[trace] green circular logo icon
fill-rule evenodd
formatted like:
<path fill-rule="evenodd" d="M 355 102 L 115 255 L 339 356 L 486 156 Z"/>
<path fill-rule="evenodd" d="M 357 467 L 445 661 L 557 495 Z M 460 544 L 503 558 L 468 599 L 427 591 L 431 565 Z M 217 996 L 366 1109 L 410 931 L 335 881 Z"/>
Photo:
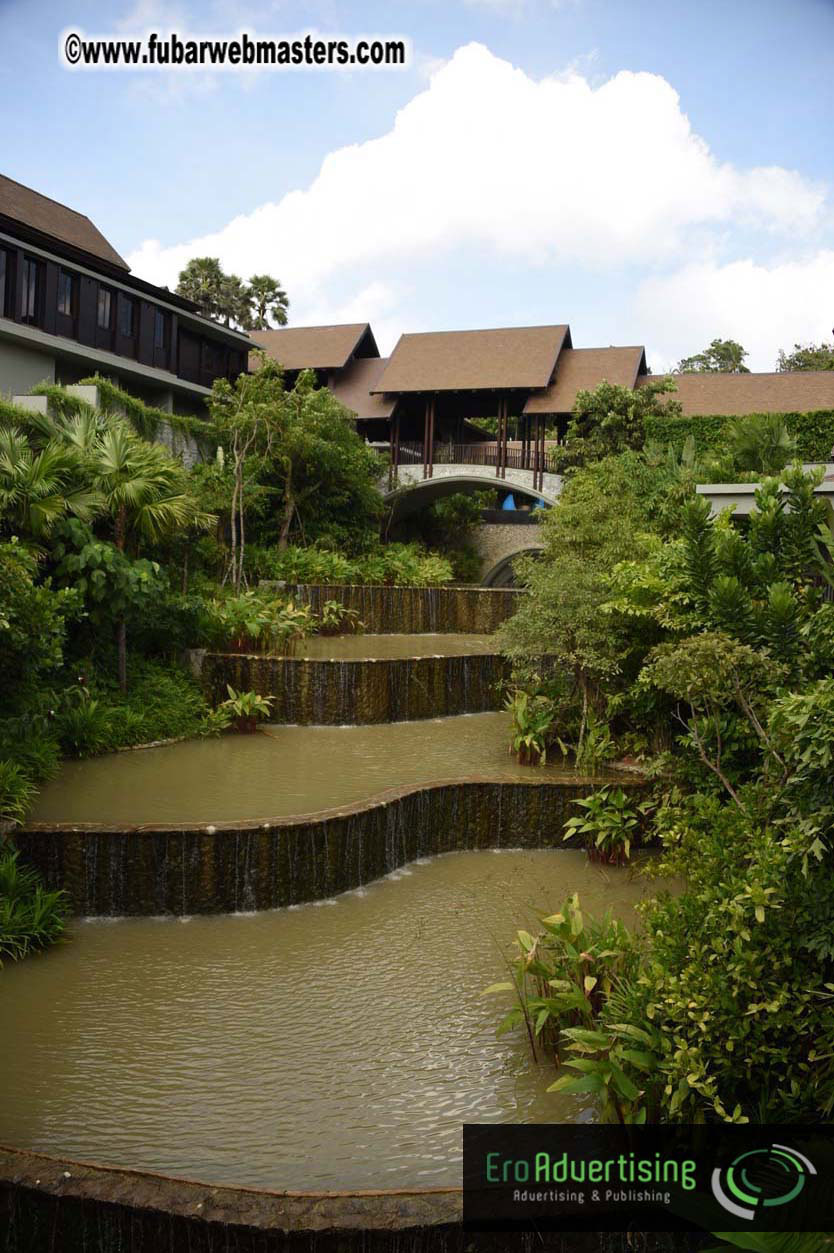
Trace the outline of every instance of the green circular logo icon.
<path fill-rule="evenodd" d="M 714 1168 L 711 1181 L 713 1194 L 724 1209 L 735 1216 L 749 1220 L 755 1219 L 762 1208 L 781 1206 L 790 1203 L 800 1194 L 809 1175 L 816 1175 L 817 1171 L 810 1160 L 797 1150 L 774 1142 L 769 1147 L 747 1151 L 740 1155 L 726 1168 Z"/>

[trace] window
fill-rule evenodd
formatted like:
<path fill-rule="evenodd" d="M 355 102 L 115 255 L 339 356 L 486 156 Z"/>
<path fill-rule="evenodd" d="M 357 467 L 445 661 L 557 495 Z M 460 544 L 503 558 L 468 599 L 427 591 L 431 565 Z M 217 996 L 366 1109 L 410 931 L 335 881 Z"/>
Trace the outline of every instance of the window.
<path fill-rule="evenodd" d="M 74 275 L 60 269 L 58 279 L 58 286 L 57 309 L 59 313 L 68 317 L 74 317 L 75 305 L 74 294 L 75 286 Z"/>
<path fill-rule="evenodd" d="M 223 347 L 210 340 L 203 341 L 203 368 L 209 375 L 216 376 L 222 374 L 223 370 Z"/>
<path fill-rule="evenodd" d="M 134 334 L 134 301 L 128 297 L 120 294 L 119 299 L 119 333 L 122 337 L 129 338 L 133 338 Z"/>
<path fill-rule="evenodd" d="M 39 283 L 39 265 L 34 259 L 25 257 L 23 264 L 21 311 L 22 321 L 33 322 L 38 321 Z"/>
<path fill-rule="evenodd" d="M 8 255 L 4 250 L 0 250 L 0 316 L 4 316 L 6 312 L 7 279 L 8 265 Z"/>
<path fill-rule="evenodd" d="M 97 324 L 99 329 L 106 330 L 110 329 L 111 323 L 111 308 L 112 302 L 111 293 L 108 289 L 99 287 L 98 296 Z"/>
<path fill-rule="evenodd" d="M 164 349 L 168 348 L 169 322 L 168 316 L 160 310 L 156 308 L 155 312 L 154 335 L 154 349 Z"/>

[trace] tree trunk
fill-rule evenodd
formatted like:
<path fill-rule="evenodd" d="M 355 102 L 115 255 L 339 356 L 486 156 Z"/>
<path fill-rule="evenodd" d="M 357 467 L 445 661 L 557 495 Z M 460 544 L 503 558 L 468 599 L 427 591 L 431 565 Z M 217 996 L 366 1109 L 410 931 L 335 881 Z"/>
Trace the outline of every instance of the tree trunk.
<path fill-rule="evenodd" d="M 285 501 L 278 543 L 278 550 L 282 552 L 286 550 L 288 546 L 288 535 L 295 511 L 295 500 L 288 480 L 285 491 Z"/>
<path fill-rule="evenodd" d="M 119 686 L 123 693 L 127 691 L 127 657 L 126 634 L 126 620 L 124 613 L 118 618 L 117 629 L 118 673 Z M 126 545 L 127 523 L 127 513 L 126 508 L 123 504 L 118 510 L 115 521 L 115 543 L 118 549 L 123 553 Z"/>
<path fill-rule="evenodd" d="M 117 630 L 118 666 L 118 676 L 120 689 L 124 693 L 127 689 L 127 666 L 126 643 L 126 621 L 123 615 L 118 621 Z"/>

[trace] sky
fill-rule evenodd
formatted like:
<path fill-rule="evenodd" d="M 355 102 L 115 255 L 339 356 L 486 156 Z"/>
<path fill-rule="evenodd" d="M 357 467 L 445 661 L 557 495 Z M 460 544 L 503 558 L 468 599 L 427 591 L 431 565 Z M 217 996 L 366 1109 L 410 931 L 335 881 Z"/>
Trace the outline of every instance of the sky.
<path fill-rule="evenodd" d="M 834 315 L 834 0 L 426 0 L 298 4 L 291 0 L 129 0 L 119 3 L 0 0 L 1 172 L 89 215 L 140 277 L 172 287 L 189 257 L 210 254 L 244 278 L 267 271 L 279 278 L 289 294 L 292 325 L 370 320 L 384 354 L 401 332 L 569 322 L 575 347 L 643 343 L 653 370 L 664 370 L 719 336 L 738 339 L 755 370 L 773 370 L 779 348 L 832 337 Z M 59 36 L 67 30 L 120 37 L 173 28 L 185 36 L 294 35 L 406 37 L 410 64 L 397 70 L 72 71 L 59 62 Z"/>

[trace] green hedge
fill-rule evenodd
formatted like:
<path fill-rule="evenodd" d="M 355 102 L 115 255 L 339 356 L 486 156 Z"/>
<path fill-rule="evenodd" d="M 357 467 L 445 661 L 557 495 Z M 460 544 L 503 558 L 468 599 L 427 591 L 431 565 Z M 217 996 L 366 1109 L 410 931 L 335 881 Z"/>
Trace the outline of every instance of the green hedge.
<path fill-rule="evenodd" d="M 647 440 L 681 447 L 689 435 L 693 437 L 696 449 L 700 453 L 721 453 L 726 447 L 727 436 L 726 428 L 734 419 L 726 415 L 709 415 L 686 417 L 647 417 L 645 427 Z M 827 409 L 803 413 L 791 412 L 779 414 L 797 441 L 798 453 L 802 461 L 829 461 L 834 443 L 834 410 Z"/>
<path fill-rule="evenodd" d="M 166 424 L 173 434 L 175 452 L 177 435 L 194 438 L 204 455 L 213 456 L 218 441 L 208 420 L 169 412 L 146 404 L 103 377 L 95 375 L 81 380 L 81 385 L 97 386 L 100 406 L 103 412 L 124 415 L 138 434 L 151 441 L 157 436 L 161 424 Z M 67 417 L 93 410 L 85 400 L 67 392 L 63 385 L 42 383 L 32 389 L 32 395 L 46 395 L 53 409 Z"/>

